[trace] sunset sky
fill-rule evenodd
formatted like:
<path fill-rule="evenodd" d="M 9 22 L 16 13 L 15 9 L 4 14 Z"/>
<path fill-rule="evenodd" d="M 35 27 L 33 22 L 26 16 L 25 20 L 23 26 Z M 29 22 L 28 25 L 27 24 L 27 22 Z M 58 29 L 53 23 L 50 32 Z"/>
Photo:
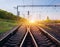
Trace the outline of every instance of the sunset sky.
<path fill-rule="evenodd" d="M 29 15 L 30 19 L 34 19 L 32 18 L 37 19 L 46 19 L 47 15 L 48 17 L 49 15 L 50 19 L 60 19 L 60 7 L 55 7 L 57 8 L 53 7 L 48 8 L 50 7 L 46 8 L 48 7 L 37 7 L 33 8 L 33 7 L 28 8 L 30 7 L 26 8 L 28 7 L 25 8 L 21 7 L 23 8 L 19 8 L 20 14 L 20 16 L 24 17 L 24 15 L 26 19 L 27 17 L 27 11 L 30 11 L 30 17 Z M 16 7 L 18 5 L 60 5 L 60 0 L 0 0 L 0 9 L 7 10 L 5 11 L 12 12 L 14 14 L 16 14 L 16 9 L 13 8 Z"/>

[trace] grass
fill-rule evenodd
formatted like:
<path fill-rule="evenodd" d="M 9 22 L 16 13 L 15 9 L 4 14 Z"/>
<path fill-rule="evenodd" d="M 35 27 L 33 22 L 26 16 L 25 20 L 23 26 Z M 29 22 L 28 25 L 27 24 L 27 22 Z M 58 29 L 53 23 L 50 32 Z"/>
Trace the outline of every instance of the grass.
<path fill-rule="evenodd" d="M 10 20 L 0 19 L 0 34 L 4 33 L 11 29 L 18 24 L 15 22 L 13 21 L 15 20 Z"/>

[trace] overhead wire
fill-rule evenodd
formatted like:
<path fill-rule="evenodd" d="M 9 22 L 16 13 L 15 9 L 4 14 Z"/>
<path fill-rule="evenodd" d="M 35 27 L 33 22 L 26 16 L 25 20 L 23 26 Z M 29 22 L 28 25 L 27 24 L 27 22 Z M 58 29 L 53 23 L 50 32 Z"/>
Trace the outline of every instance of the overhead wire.
<path fill-rule="evenodd" d="M 56 0 L 49 0 L 48 5 L 54 5 L 52 3 L 55 2 Z M 53 9 L 56 9 L 56 7 L 50 7 L 46 10 L 47 11 L 47 14 L 49 13 L 49 11 L 51 11 L 50 9 L 54 8 Z M 56 5 L 56 4 L 55 4 Z M 48 15 L 47 15 L 48 16 Z"/>
<path fill-rule="evenodd" d="M 59 7 L 52 7 L 55 13 L 58 13 L 57 8 Z M 56 1 L 58 0 L 53 0 L 49 3 L 51 4 L 55 2 Z M 55 19 L 57 17 L 54 16 L 53 18 Z M 56 5 L 55 3 L 54 5 Z"/>

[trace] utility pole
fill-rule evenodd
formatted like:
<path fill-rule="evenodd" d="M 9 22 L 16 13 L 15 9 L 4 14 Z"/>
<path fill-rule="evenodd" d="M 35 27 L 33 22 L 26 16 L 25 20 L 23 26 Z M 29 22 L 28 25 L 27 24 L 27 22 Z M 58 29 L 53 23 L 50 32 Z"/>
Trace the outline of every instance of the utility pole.
<path fill-rule="evenodd" d="M 17 7 L 17 16 L 19 16 L 18 5 Z"/>
<path fill-rule="evenodd" d="M 18 6 L 19 7 L 18 5 L 17 7 L 13 7 L 17 10 L 17 16 L 19 16 Z"/>
<path fill-rule="evenodd" d="M 17 25 L 18 23 L 20 11 L 19 13 L 18 9 L 18 5 L 17 7 L 13 7 L 16 9 L 17 13 Z"/>
<path fill-rule="evenodd" d="M 28 20 L 29 18 L 29 10 L 28 12 L 27 16 L 28 14 Z"/>

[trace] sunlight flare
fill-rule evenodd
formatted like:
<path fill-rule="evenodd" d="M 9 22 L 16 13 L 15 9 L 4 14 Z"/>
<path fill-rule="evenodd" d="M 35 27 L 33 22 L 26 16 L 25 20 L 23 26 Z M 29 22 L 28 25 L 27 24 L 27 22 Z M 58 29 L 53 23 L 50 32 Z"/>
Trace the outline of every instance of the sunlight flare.
<path fill-rule="evenodd" d="M 30 20 L 29 23 L 35 23 L 35 20 Z"/>

